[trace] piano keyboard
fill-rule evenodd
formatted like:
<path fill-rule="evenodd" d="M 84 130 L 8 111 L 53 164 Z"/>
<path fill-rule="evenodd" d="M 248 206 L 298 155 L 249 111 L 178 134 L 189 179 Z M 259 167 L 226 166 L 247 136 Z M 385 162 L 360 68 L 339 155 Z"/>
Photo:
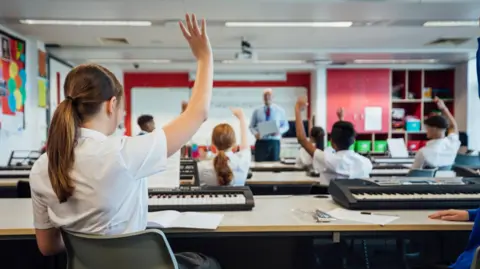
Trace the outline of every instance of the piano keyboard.
<path fill-rule="evenodd" d="M 467 179 L 463 179 L 462 184 L 455 183 L 456 179 L 439 179 L 421 182 L 410 183 L 399 181 L 398 185 L 381 185 L 373 180 L 361 180 L 357 179 L 345 180 L 336 179 L 330 182 L 329 191 L 333 200 L 340 205 L 349 209 L 370 209 L 374 210 L 391 209 L 442 209 L 457 208 L 462 209 L 477 208 L 480 203 L 480 181 Z"/>
<path fill-rule="evenodd" d="M 164 189 L 153 189 L 149 190 L 148 208 L 150 212 L 153 211 L 169 210 L 186 211 L 236 211 L 251 210 L 254 206 L 254 200 L 253 195 L 249 187 L 191 187 L 193 188 L 162 190 Z"/>

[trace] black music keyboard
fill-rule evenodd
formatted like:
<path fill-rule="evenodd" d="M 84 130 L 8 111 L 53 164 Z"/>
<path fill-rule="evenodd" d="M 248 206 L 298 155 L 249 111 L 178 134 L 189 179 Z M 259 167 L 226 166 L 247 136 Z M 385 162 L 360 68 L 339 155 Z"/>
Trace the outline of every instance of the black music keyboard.
<path fill-rule="evenodd" d="M 475 180 L 463 179 L 464 184 L 432 184 L 428 182 L 425 183 L 401 185 L 381 185 L 371 181 L 356 179 L 342 180 L 338 179 L 331 181 L 329 188 L 329 192 L 336 203 L 348 209 L 369 209 L 373 210 L 394 209 L 448 209 L 452 208 L 467 209 L 478 208 L 480 204 L 480 182 Z"/>
<path fill-rule="evenodd" d="M 249 187 L 200 187 L 169 189 L 149 189 L 148 212 L 157 211 L 168 210 L 185 211 L 246 211 L 251 210 L 254 206 L 254 197 Z"/>

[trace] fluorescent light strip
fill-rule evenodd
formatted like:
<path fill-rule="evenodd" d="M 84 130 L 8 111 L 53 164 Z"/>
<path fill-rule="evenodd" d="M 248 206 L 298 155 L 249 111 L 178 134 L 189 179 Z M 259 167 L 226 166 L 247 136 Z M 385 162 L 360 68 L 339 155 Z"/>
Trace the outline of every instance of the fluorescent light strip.
<path fill-rule="evenodd" d="M 477 20 L 473 21 L 428 21 L 423 24 L 424 27 L 478 27 L 480 24 L 480 22 Z"/>
<path fill-rule="evenodd" d="M 222 63 L 225 64 L 303 64 L 307 63 L 306 61 L 302 60 L 255 60 L 251 61 L 239 60 L 223 60 Z"/>
<path fill-rule="evenodd" d="M 335 22 L 226 22 L 225 25 L 227 27 L 351 27 L 353 24 L 353 22 L 343 21 L 339 21 Z"/>
<path fill-rule="evenodd" d="M 151 26 L 153 22 L 147 21 L 106 21 L 100 20 L 102 21 L 94 20 L 33 20 L 28 19 L 24 20 L 20 20 L 20 23 L 30 25 L 59 25 L 82 26 Z"/>
<path fill-rule="evenodd" d="M 157 64 L 170 63 L 171 61 L 172 60 L 162 59 L 91 59 L 87 61 L 89 62 L 102 63 L 114 63 L 121 64 L 132 63 L 137 63 L 141 64 L 142 63 L 146 64 L 150 63 L 153 64 Z"/>
<path fill-rule="evenodd" d="M 402 60 L 388 59 L 358 59 L 353 61 L 355 62 L 353 63 L 362 64 L 427 64 L 436 63 L 439 61 L 436 59 L 406 59 Z"/>

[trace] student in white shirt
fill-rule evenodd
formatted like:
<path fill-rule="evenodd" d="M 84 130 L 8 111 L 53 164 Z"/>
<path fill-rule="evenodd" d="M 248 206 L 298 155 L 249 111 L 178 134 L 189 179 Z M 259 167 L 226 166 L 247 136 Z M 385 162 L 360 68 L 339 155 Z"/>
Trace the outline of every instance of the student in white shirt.
<path fill-rule="evenodd" d="M 246 181 L 251 162 L 251 153 L 250 146 L 248 142 L 248 129 L 243 109 L 237 108 L 232 109 L 234 116 L 238 118 L 240 122 L 241 142 L 239 146 L 239 151 L 235 153 L 231 150 L 236 146 L 235 133 L 232 127 L 228 124 L 220 124 L 215 127 L 212 134 L 212 144 L 217 150 L 217 154 L 213 160 L 206 160 L 199 163 L 199 171 L 200 181 L 202 184 L 214 186 L 244 186 Z"/>
<path fill-rule="evenodd" d="M 313 168 L 320 173 L 320 185 L 328 185 L 332 179 L 341 178 L 369 178 L 372 168 L 370 160 L 349 149 L 351 145 L 355 142 L 355 131 L 353 125 L 349 122 L 343 120 L 343 109 L 339 115 L 340 121 L 336 122 L 333 126 L 331 134 L 331 140 L 332 148 L 329 147 L 324 150 L 317 149 L 306 137 L 302 121 L 301 112 L 308 106 L 306 97 L 300 97 L 296 103 L 295 112 L 297 140 L 313 159 Z"/>
<path fill-rule="evenodd" d="M 447 119 L 439 115 L 431 116 L 424 121 L 427 137 L 429 140 L 426 145 L 418 151 L 415 157 L 415 160 L 411 168 L 414 169 L 435 168 L 444 169 L 450 169 L 454 162 L 457 154 L 461 145 L 457 124 L 454 118 L 442 100 L 436 97 L 434 101 L 437 105 L 439 110 L 445 115 Z"/>
<path fill-rule="evenodd" d="M 42 155 L 32 168 L 30 178 L 35 227 L 37 243 L 42 254 L 52 255 L 64 250 L 60 229 L 85 234 L 114 235 L 141 231 L 146 229 L 148 202 L 146 177 L 162 171 L 166 168 L 167 158 L 179 150 L 194 134 L 208 116 L 213 84 L 213 59 L 210 44 L 206 35 L 205 20 L 199 28 L 195 16 L 186 15 L 186 26 L 181 22 L 180 27 L 198 62 L 196 79 L 191 98 L 191 102 L 186 111 L 167 125 L 148 134 L 132 137 L 123 137 L 111 136 L 124 115 L 124 95 L 123 88 L 113 74 L 105 68 L 94 64 L 81 65 L 74 68 L 66 77 L 64 88 L 66 99 L 56 108 L 49 131 L 47 149 L 47 154 Z"/>
<path fill-rule="evenodd" d="M 138 134 L 141 135 L 142 135 L 153 132 L 155 129 L 155 124 L 153 116 L 149 115 L 141 115 L 137 120 L 137 124 L 138 124 L 141 130 L 142 131 Z"/>
<path fill-rule="evenodd" d="M 324 129 L 318 126 L 315 126 L 310 129 L 310 134 L 309 139 L 312 144 L 314 144 L 317 149 L 324 150 L 324 138 L 325 134 Z M 300 148 L 299 154 L 296 160 L 296 165 L 299 167 L 308 167 L 312 166 L 312 158 L 304 148 Z"/>

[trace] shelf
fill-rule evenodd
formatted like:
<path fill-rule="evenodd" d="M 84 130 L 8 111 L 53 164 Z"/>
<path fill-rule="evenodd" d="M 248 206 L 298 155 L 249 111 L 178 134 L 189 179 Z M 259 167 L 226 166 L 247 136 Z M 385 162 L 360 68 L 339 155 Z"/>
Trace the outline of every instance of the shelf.
<path fill-rule="evenodd" d="M 443 100 L 445 102 L 452 102 L 455 100 L 451 98 L 447 98 L 445 99 L 440 99 Z M 428 103 L 432 103 L 435 101 L 431 100 L 423 100 L 423 102 Z"/>
<path fill-rule="evenodd" d="M 422 99 L 392 99 L 392 102 L 395 103 L 418 103 L 422 102 Z"/>
<path fill-rule="evenodd" d="M 392 130 L 391 133 L 394 134 L 423 134 L 427 132 L 424 131 L 413 131 L 397 130 Z"/>

